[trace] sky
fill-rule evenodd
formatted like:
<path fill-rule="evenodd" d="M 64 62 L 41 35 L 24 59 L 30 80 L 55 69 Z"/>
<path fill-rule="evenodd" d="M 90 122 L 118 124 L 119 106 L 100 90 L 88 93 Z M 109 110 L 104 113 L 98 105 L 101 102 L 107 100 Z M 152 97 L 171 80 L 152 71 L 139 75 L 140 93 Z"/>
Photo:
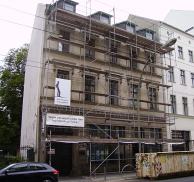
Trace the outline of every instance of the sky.
<path fill-rule="evenodd" d="M 1 67 L 4 63 L 4 59 L 7 54 L 11 48 L 17 48 L 21 47 L 24 43 L 30 43 L 30 41 L 37 5 L 40 3 L 47 4 L 51 4 L 57 0 L 0 0 L 0 63 Z M 110 14 L 115 15 L 115 23 L 127 20 L 129 14 L 131 14 L 148 18 L 163 21 L 166 16 L 170 10 L 194 10 L 190 8 L 192 8 L 194 4 L 193 0 L 186 0 L 182 1 L 172 0 L 165 0 L 161 1 L 157 0 L 73 0 L 79 3 L 77 7 L 77 13 L 85 15 L 88 15 L 97 11 L 102 11 Z"/>

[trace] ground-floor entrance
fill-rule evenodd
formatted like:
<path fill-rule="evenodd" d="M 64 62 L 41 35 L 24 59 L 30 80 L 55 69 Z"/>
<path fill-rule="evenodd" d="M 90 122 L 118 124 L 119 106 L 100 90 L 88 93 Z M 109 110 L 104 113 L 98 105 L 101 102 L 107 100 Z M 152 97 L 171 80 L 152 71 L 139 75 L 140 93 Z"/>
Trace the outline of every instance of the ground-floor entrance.
<path fill-rule="evenodd" d="M 52 150 L 51 154 L 47 154 L 47 163 L 50 163 L 52 167 L 53 167 L 59 171 L 59 175 L 62 176 L 64 176 L 69 175 L 72 169 L 72 144 L 70 143 L 52 142 L 51 145 Z M 47 153 L 49 153 L 48 151 Z M 49 148 L 48 149 L 49 151 Z"/>

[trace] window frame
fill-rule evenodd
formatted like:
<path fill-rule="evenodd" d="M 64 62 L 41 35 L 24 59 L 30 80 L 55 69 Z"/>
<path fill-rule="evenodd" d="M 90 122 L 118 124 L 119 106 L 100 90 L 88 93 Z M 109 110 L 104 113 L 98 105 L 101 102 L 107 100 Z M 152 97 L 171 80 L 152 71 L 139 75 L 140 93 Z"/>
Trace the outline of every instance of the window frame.
<path fill-rule="evenodd" d="M 109 80 L 109 85 L 110 99 L 110 104 L 114 105 L 118 105 L 118 101 L 119 91 L 119 82 L 116 80 Z"/>
<path fill-rule="evenodd" d="M 135 33 L 135 27 L 130 25 L 126 24 L 126 31 L 133 33 Z"/>
<path fill-rule="evenodd" d="M 131 102 L 131 106 L 134 108 L 137 108 L 137 101 L 138 89 L 138 85 L 136 84 L 131 84 L 130 95 Z"/>
<path fill-rule="evenodd" d="M 71 36 L 70 32 L 64 30 L 60 30 L 59 38 L 62 39 L 70 41 L 70 36 Z M 59 42 L 59 45 L 58 50 L 62 52 L 69 52 L 70 50 L 70 45 L 68 44 L 63 43 Z"/>
<path fill-rule="evenodd" d="M 176 96 L 174 95 L 170 95 L 171 111 L 172 114 L 177 114 L 177 110 L 176 101 Z"/>
<path fill-rule="evenodd" d="M 65 2 L 63 4 L 63 9 L 68 11 L 76 13 L 75 12 L 75 5 Z"/>
<path fill-rule="evenodd" d="M 189 50 L 188 49 L 189 61 L 192 62 L 193 62 L 193 51 Z"/>
<path fill-rule="evenodd" d="M 168 79 L 169 77 L 168 81 L 173 82 L 174 82 L 174 67 L 170 66 L 169 65 L 168 75 Z"/>
<path fill-rule="evenodd" d="M 151 103 L 150 104 L 150 109 L 152 110 L 156 110 L 157 108 L 157 104 L 152 102 L 156 102 L 157 100 L 157 95 L 156 90 L 157 92 L 156 88 L 150 87 L 149 88 L 149 99 Z"/>
<path fill-rule="evenodd" d="M 95 92 L 95 79 L 97 78 L 93 77 L 95 76 L 85 75 L 85 91 L 91 92 Z M 94 102 L 95 102 L 95 96 L 94 94 L 86 93 L 85 96 L 85 101 Z"/>
<path fill-rule="evenodd" d="M 154 36 L 154 33 L 153 33 L 146 31 L 145 33 L 145 37 L 150 40 L 153 40 Z"/>
<path fill-rule="evenodd" d="M 148 58 L 147 58 L 149 63 L 154 64 L 155 62 L 155 57 L 151 56 L 153 57 L 148 56 Z M 149 72 L 151 73 L 155 73 L 155 67 L 153 66 L 149 66 Z"/>
<path fill-rule="evenodd" d="M 100 15 L 100 21 L 107 24 L 110 24 L 110 18 L 107 16 Z"/>
<path fill-rule="evenodd" d="M 194 86 L 194 73 L 191 73 L 191 84 L 193 88 Z"/>
<path fill-rule="evenodd" d="M 110 62 L 116 64 L 118 63 L 118 58 L 114 55 L 117 54 L 118 50 L 117 46 L 111 45 L 110 52 Z"/>
<path fill-rule="evenodd" d="M 188 99 L 186 97 L 182 97 L 183 111 L 183 115 L 189 116 L 188 115 Z"/>
<path fill-rule="evenodd" d="M 85 52 L 85 56 L 89 58 L 95 58 L 95 51 L 93 50 L 87 49 L 86 47 Z M 95 39 L 89 39 L 87 36 L 86 41 L 86 45 L 93 47 L 95 47 Z"/>
<path fill-rule="evenodd" d="M 178 46 L 178 57 L 182 59 L 183 59 L 183 48 L 180 46 Z"/>
<path fill-rule="evenodd" d="M 185 85 L 186 84 L 185 71 L 184 70 L 180 70 L 180 83 L 181 85 Z"/>
<path fill-rule="evenodd" d="M 57 69 L 57 75 L 56 76 L 57 78 L 69 80 L 70 79 L 70 75 L 69 71 L 64 70 L 60 69 Z M 61 73 L 60 74 L 60 72 L 61 72 Z"/>
<path fill-rule="evenodd" d="M 162 139 L 162 129 L 160 128 L 150 128 L 150 138 L 161 139 Z"/>

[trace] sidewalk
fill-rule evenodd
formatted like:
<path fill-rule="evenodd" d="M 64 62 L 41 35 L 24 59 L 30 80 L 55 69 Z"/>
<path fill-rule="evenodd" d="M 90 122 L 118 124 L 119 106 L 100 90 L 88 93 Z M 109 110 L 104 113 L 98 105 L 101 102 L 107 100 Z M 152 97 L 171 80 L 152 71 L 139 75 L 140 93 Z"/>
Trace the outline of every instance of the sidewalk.
<path fill-rule="evenodd" d="M 98 174 L 94 177 L 93 175 L 90 179 L 90 176 L 83 176 L 75 177 L 71 176 L 63 177 L 59 177 L 59 182 L 104 182 L 104 181 L 108 182 L 112 182 L 123 181 L 130 179 L 137 179 L 136 173 L 124 173 L 123 175 L 122 173 L 122 177 L 120 174 L 106 174 L 106 176 L 103 174 Z"/>

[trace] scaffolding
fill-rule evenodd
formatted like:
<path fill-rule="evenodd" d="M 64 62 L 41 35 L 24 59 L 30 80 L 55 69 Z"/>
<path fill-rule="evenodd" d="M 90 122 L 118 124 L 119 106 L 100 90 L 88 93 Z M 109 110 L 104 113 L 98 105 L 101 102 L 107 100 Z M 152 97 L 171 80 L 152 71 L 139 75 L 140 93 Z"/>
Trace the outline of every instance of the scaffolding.
<path fill-rule="evenodd" d="M 85 16 L 65 10 L 61 6 L 62 1 L 58 1 L 47 7 L 46 16 L 47 16 L 44 54 L 45 64 L 42 78 L 43 86 L 43 92 L 41 97 L 42 129 L 43 127 L 41 141 L 48 137 L 52 142 L 73 143 L 79 151 L 79 146 L 83 146 L 86 157 L 86 162 L 85 166 L 91 176 L 98 172 L 104 172 L 102 167 L 106 166 L 108 172 L 121 172 L 122 167 L 129 163 L 134 164 L 134 153 L 137 152 L 137 119 L 138 121 L 136 92 L 141 70 L 146 63 L 149 56 L 153 55 L 155 60 L 149 62 L 142 80 L 140 101 L 141 105 L 140 111 L 141 127 L 141 141 L 147 151 L 159 151 L 164 150 L 165 145 L 168 141 L 166 135 L 166 125 L 174 124 L 174 120 L 168 117 L 165 112 L 165 108 L 172 105 L 165 102 L 164 95 L 170 86 L 165 84 L 162 79 L 165 71 L 169 69 L 160 56 L 173 50 L 171 47 L 161 48 L 162 44 L 158 34 L 153 39 L 149 39 L 135 32 L 131 32 L 117 26 L 115 22 L 115 10 L 113 9 L 113 15 L 105 14 L 107 18 L 114 17 L 114 25 L 107 24 L 100 21 L 95 16 L 91 15 L 91 3 L 90 6 L 90 16 Z M 62 106 L 52 104 L 54 99 L 54 79 L 57 74 L 57 70 L 68 70 L 69 74 L 68 79 L 72 80 L 71 97 L 72 106 Z M 69 131 L 69 127 L 46 126 L 45 122 L 47 113 L 53 113 L 83 116 L 85 120 L 85 125 L 82 129 L 74 127 L 70 127 L 71 132 L 69 136 L 64 136 L 54 131 L 62 130 L 60 131 Z M 158 27 L 152 23 L 148 23 L 141 19 L 145 23 L 141 25 L 152 31 L 158 33 Z M 130 16 L 127 22 L 131 24 L 136 24 L 141 21 L 134 16 Z M 71 32 L 71 36 L 67 38 L 62 37 L 60 30 Z M 107 167 L 108 162 L 115 164 L 115 160 L 117 164 L 112 166 L 112 169 Z M 87 91 L 86 84 L 89 88 Z"/>

